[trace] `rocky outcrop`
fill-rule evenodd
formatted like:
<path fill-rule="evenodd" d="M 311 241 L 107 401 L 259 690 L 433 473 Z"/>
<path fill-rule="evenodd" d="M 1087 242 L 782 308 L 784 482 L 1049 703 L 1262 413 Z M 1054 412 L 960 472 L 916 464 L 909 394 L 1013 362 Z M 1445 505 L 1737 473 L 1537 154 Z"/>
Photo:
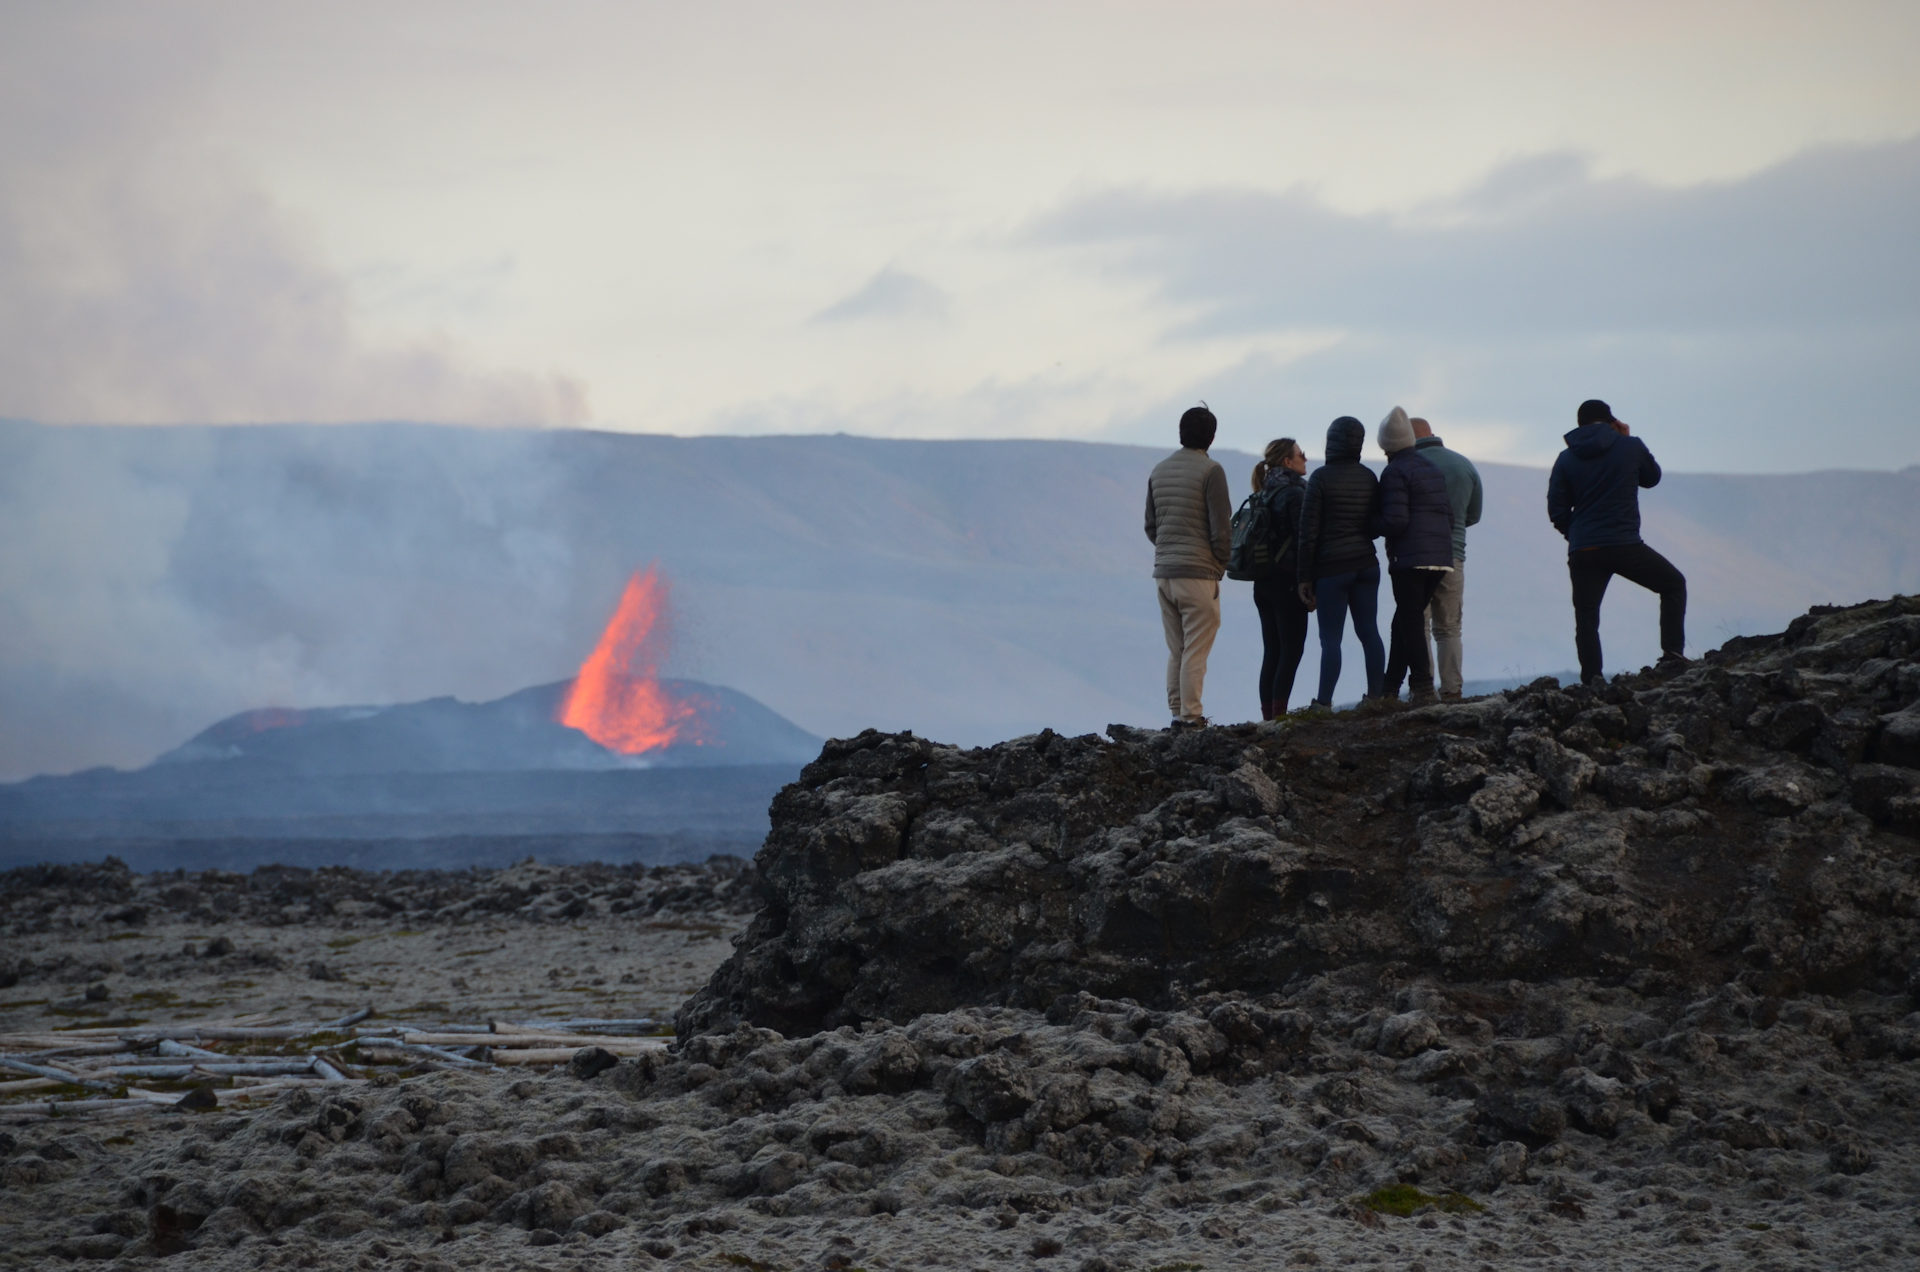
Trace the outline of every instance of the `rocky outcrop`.
<path fill-rule="evenodd" d="M 1737 639 L 1678 673 L 1639 672 L 1593 690 L 1547 681 L 1466 703 L 1170 733 L 1111 726 L 1106 737 L 1040 734 L 973 751 L 877 731 L 831 743 L 773 803 L 773 829 L 757 859 L 760 909 L 733 956 L 678 1016 L 683 1039 L 748 1024 L 790 1035 L 983 1005 L 1042 1010 L 1080 992 L 1166 1011 L 1222 994 L 1283 994 L 1334 968 L 1399 968 L 1459 982 L 1579 976 L 1616 984 L 1737 985 L 1761 997 L 1859 989 L 1906 993 L 1920 942 L 1920 598 L 1810 611 L 1778 636 Z M 1410 1022 L 1389 1046 L 1405 1051 L 1422 1032 Z"/>

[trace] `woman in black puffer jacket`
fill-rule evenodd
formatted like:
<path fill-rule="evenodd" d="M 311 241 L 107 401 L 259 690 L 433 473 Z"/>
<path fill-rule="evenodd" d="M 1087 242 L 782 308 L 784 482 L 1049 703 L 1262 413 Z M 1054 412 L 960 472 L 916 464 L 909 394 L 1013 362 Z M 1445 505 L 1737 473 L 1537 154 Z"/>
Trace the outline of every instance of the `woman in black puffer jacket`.
<path fill-rule="evenodd" d="M 1252 472 L 1252 488 L 1267 500 L 1274 534 L 1289 545 L 1273 563 L 1272 573 L 1254 580 L 1253 597 L 1262 627 L 1263 657 L 1259 675 L 1259 690 L 1263 721 L 1284 716 L 1305 645 L 1309 611 L 1297 589 L 1298 529 L 1305 488 L 1306 455 L 1292 438 L 1280 438 L 1270 442 Z"/>
<path fill-rule="evenodd" d="M 1397 699 L 1403 677 L 1409 679 L 1411 700 L 1418 705 L 1436 700 L 1424 619 L 1436 589 L 1452 567 L 1452 511 L 1443 475 L 1437 466 L 1416 451 L 1412 424 L 1403 409 L 1396 405 L 1379 427 L 1378 440 L 1389 461 L 1379 480 L 1380 502 L 1373 529 L 1385 539 L 1395 606 L 1382 694 Z"/>
<path fill-rule="evenodd" d="M 1349 610 L 1365 656 L 1367 697 L 1381 692 L 1385 655 L 1377 628 L 1378 560 L 1372 543 L 1378 532 L 1372 526 L 1378 510 L 1378 483 L 1373 473 L 1359 462 L 1365 438 L 1364 424 L 1350 416 L 1341 416 L 1328 427 L 1324 465 L 1309 477 L 1303 501 L 1298 548 L 1298 591 L 1307 609 L 1317 609 L 1321 657 L 1318 694 L 1311 705 L 1329 709 L 1341 669 L 1341 643 Z"/>

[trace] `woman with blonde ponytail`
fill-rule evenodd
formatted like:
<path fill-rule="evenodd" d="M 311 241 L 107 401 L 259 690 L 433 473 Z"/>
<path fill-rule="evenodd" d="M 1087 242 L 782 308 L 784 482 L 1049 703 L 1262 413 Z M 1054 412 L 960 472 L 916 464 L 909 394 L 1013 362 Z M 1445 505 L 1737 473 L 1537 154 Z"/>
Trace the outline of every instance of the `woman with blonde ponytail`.
<path fill-rule="evenodd" d="M 1293 438 L 1279 438 L 1269 443 L 1252 473 L 1252 488 L 1268 501 L 1274 536 L 1284 545 L 1267 576 L 1254 579 L 1253 596 L 1262 627 L 1263 655 L 1258 685 L 1264 721 L 1284 716 L 1305 644 L 1309 609 L 1296 588 L 1298 531 L 1305 488 L 1306 455 Z"/>

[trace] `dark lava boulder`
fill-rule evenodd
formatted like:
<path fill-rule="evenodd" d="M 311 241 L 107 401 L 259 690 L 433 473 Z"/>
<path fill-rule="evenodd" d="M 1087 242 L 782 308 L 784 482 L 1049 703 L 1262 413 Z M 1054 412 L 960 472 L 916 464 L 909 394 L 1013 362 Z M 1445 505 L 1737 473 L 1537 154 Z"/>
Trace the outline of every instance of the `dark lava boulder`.
<path fill-rule="evenodd" d="M 1460 703 L 1170 733 L 1111 726 L 1107 736 L 1036 735 L 973 751 L 878 731 L 832 742 L 772 804 L 772 830 L 757 859 L 760 909 L 732 957 L 678 1017 L 683 1038 L 751 1023 L 790 1035 L 977 1004 L 1039 1008 L 1079 991 L 1166 1008 L 1218 993 L 1281 991 L 1302 976 L 1356 964 L 1397 965 L 1454 979 L 1667 976 L 1705 986 L 1739 978 L 1766 995 L 1904 984 L 1920 948 L 1920 781 L 1913 720 L 1920 717 L 1920 597 L 1811 611 L 1778 636 L 1739 638 L 1678 673 L 1641 672 L 1592 690 L 1546 679 L 1507 694 Z"/>

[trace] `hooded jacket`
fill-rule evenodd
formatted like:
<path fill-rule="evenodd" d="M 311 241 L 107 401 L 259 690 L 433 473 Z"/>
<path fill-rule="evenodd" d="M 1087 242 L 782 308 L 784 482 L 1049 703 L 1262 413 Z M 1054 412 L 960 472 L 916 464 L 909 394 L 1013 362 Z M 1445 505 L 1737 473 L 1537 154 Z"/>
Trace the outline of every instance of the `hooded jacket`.
<path fill-rule="evenodd" d="M 1567 538 L 1570 551 L 1641 543 L 1638 489 L 1656 486 L 1663 473 L 1643 441 L 1618 432 L 1609 421 L 1595 421 L 1564 434 L 1566 448 L 1556 460 L 1550 476 L 1547 493 L 1548 515 L 1554 526 Z"/>
<path fill-rule="evenodd" d="M 1303 582 L 1377 567 L 1373 522 L 1378 503 L 1378 482 L 1373 473 L 1359 462 L 1366 435 L 1365 425 L 1350 417 L 1341 417 L 1327 429 L 1326 462 L 1309 477 L 1302 505 L 1298 547 L 1298 579 Z"/>
<path fill-rule="evenodd" d="M 1150 476 L 1145 507 L 1144 530 L 1155 547 L 1154 579 L 1191 578 L 1218 580 L 1223 576 L 1231 549 L 1231 506 L 1224 469 L 1202 449 L 1183 447 L 1155 466 Z"/>
<path fill-rule="evenodd" d="M 1391 571 L 1424 567 L 1452 567 L 1454 518 L 1445 479 L 1438 466 L 1410 446 L 1391 455 L 1379 480 L 1380 500 L 1373 527 L 1384 539 Z"/>

